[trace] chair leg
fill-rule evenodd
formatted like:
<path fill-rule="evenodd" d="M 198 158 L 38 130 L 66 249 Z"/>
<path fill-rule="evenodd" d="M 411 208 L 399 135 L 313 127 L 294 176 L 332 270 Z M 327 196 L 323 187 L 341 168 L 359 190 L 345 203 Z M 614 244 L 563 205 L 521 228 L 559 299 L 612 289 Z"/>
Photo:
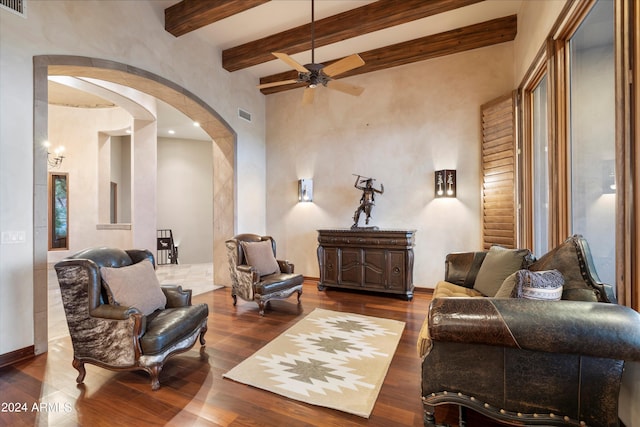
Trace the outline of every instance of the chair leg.
<path fill-rule="evenodd" d="M 259 312 L 260 316 L 264 316 L 265 306 L 266 305 L 264 301 L 261 300 L 258 302 L 259 306 Z"/>
<path fill-rule="evenodd" d="M 302 293 L 302 290 L 299 290 L 297 293 L 297 302 L 299 305 L 301 301 L 300 301 Z"/>
<path fill-rule="evenodd" d="M 200 332 L 199 339 L 200 343 L 202 346 L 206 345 L 206 341 L 204 338 L 205 335 L 208 329 L 208 326 L 205 324 L 202 328 Z"/>
<path fill-rule="evenodd" d="M 237 302 L 237 297 L 234 293 L 233 295 L 232 293 L 233 305 L 236 306 Z"/>
<path fill-rule="evenodd" d="M 151 379 L 151 387 L 153 391 L 157 391 L 160 387 L 159 376 L 162 369 L 162 364 L 155 364 L 149 367 L 149 372 Z"/>
<path fill-rule="evenodd" d="M 78 378 L 77 376 L 76 381 L 78 384 L 83 383 L 86 373 L 85 367 L 84 366 L 84 362 L 83 362 L 78 359 L 74 358 L 72 365 L 79 373 Z"/>

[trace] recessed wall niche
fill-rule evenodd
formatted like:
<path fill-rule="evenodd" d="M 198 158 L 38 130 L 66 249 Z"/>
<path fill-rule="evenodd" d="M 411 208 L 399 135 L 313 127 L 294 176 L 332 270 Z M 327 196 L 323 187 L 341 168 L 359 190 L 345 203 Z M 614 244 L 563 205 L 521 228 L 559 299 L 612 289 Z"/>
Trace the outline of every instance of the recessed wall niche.
<path fill-rule="evenodd" d="M 131 214 L 131 178 L 132 174 L 131 135 L 117 135 L 117 131 L 99 134 L 99 171 L 98 175 L 99 201 L 99 223 L 104 224 L 128 224 L 132 223 Z"/>

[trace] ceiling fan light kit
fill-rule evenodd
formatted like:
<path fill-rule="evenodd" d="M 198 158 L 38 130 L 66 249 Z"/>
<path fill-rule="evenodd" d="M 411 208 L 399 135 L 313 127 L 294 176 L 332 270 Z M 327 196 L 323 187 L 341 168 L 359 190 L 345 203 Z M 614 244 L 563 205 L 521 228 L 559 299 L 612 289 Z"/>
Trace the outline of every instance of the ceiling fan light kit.
<path fill-rule="evenodd" d="M 298 79 L 266 83 L 257 86 L 261 89 L 282 85 L 303 83 L 307 84 L 303 97 L 303 104 L 308 104 L 313 102 L 314 95 L 312 91 L 320 85 L 354 96 L 359 96 L 365 88 L 341 82 L 337 82 L 333 77 L 364 65 L 365 63 L 357 53 L 334 62 L 326 66 L 319 63 L 315 63 L 315 35 L 314 0 L 311 0 L 311 13 L 312 17 L 311 28 L 311 63 L 307 64 L 303 66 L 287 54 L 279 52 L 273 52 L 274 56 L 284 62 L 292 68 L 298 71 Z"/>

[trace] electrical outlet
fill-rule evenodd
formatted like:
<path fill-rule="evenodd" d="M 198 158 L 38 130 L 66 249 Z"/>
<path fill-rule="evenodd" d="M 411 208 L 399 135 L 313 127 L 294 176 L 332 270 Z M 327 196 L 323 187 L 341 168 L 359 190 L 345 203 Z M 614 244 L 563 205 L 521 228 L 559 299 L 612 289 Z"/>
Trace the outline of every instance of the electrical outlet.
<path fill-rule="evenodd" d="M 1 234 L 1 244 L 18 244 L 26 242 L 26 231 L 3 231 Z"/>

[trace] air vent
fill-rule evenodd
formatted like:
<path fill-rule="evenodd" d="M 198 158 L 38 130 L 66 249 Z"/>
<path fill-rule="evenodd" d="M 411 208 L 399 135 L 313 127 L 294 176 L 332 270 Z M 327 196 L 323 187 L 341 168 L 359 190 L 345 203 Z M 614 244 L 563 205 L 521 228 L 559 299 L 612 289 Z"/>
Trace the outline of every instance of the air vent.
<path fill-rule="evenodd" d="M 26 17 L 26 0 L 0 0 L 0 9 L 4 9 L 12 12 L 24 17 Z"/>
<path fill-rule="evenodd" d="M 238 116 L 242 119 L 247 120 L 245 121 L 251 122 L 252 120 L 252 118 L 251 113 L 240 108 L 238 110 Z"/>

